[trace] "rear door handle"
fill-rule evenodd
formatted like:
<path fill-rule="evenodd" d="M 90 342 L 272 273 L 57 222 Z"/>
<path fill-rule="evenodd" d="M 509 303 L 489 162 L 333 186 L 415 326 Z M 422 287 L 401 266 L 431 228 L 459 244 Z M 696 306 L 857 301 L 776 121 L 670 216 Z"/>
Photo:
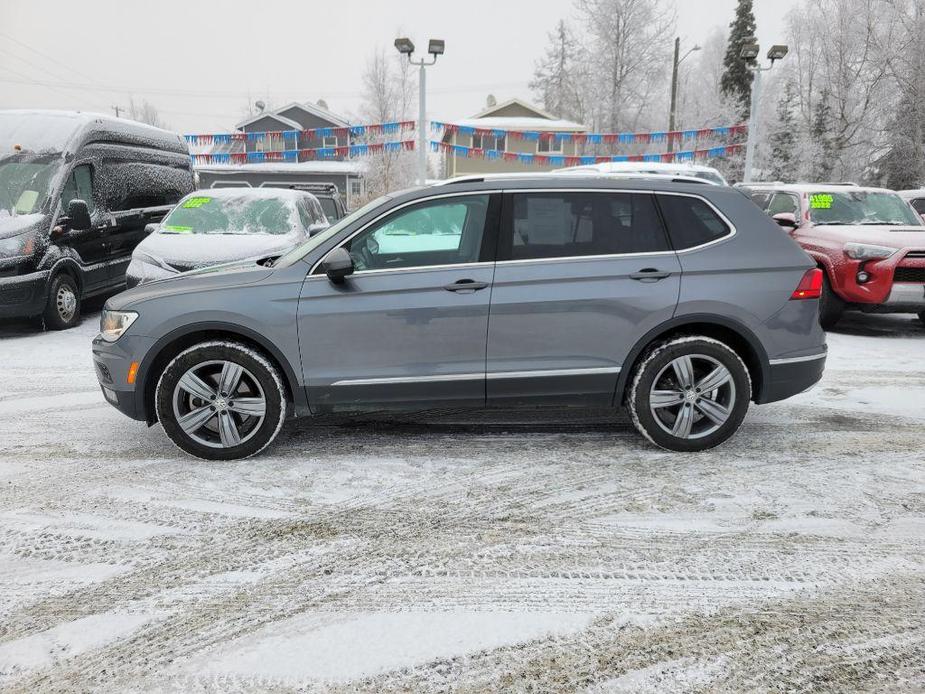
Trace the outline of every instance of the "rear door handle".
<path fill-rule="evenodd" d="M 443 286 L 445 290 L 455 292 L 463 292 L 470 293 L 487 287 L 490 285 L 485 282 L 480 282 L 470 279 L 461 279 L 454 283 Z"/>
<path fill-rule="evenodd" d="M 671 272 L 661 271 L 655 268 L 645 268 L 637 272 L 629 274 L 629 277 L 634 280 L 653 282 L 669 277 L 672 273 Z"/>

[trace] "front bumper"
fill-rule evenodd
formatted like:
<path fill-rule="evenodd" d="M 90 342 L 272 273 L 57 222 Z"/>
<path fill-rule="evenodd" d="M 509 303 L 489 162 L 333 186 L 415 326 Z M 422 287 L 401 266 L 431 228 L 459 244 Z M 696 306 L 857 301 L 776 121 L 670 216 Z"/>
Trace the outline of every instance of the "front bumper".
<path fill-rule="evenodd" d="M 34 316 L 40 314 L 45 308 L 47 300 L 48 282 L 51 274 L 49 270 L 0 278 L 0 317 L 6 318 Z"/>
<path fill-rule="evenodd" d="M 925 311 L 925 284 L 905 283 L 894 283 L 885 301 L 880 304 L 860 304 L 855 307 L 865 312 L 880 313 L 917 313 Z"/>
<path fill-rule="evenodd" d="M 97 378 L 102 390 L 104 398 L 121 412 L 132 419 L 147 421 L 147 416 L 143 392 L 133 384 L 128 384 L 128 375 L 130 366 L 133 361 L 140 362 L 154 341 L 148 337 L 124 335 L 115 342 L 108 342 L 98 335 L 92 342 L 92 352 Z"/>
<path fill-rule="evenodd" d="M 808 390 L 820 380 L 824 371 L 827 353 L 823 352 L 804 356 L 770 360 L 769 367 L 769 378 L 762 391 L 762 396 L 758 404 L 779 401 Z"/>

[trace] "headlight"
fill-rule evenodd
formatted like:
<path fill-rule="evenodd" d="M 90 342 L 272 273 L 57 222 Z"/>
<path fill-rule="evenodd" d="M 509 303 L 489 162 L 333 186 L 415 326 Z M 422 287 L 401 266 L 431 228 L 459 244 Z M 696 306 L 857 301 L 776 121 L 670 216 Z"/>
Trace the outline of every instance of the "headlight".
<path fill-rule="evenodd" d="M 35 248 L 36 238 L 35 234 L 29 233 L 4 239 L 0 239 L 0 257 L 11 257 L 28 256 L 32 254 Z"/>
<path fill-rule="evenodd" d="M 885 259 L 893 255 L 897 249 L 893 248 L 875 245 L 855 243 L 847 243 L 844 248 L 845 254 L 849 257 L 856 260 Z"/>
<path fill-rule="evenodd" d="M 138 317 L 137 312 L 127 311 L 118 311 L 103 309 L 101 316 L 100 329 L 101 335 L 104 340 L 111 342 L 116 341 L 134 322 Z"/>

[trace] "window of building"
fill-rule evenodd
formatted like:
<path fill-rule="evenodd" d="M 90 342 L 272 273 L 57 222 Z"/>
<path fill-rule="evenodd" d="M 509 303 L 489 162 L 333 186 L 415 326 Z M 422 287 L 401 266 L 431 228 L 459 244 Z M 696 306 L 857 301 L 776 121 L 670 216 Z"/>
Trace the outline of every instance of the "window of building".
<path fill-rule="evenodd" d="M 487 134 L 479 134 L 477 133 L 473 135 L 473 142 L 472 147 L 476 149 L 506 151 L 506 137 Z"/>
<path fill-rule="evenodd" d="M 322 147 L 327 148 L 334 148 L 338 147 L 338 138 L 335 136 L 327 136 L 322 139 Z"/>
<path fill-rule="evenodd" d="M 562 141 L 554 136 L 541 136 L 537 141 L 537 153 L 548 154 L 560 154 L 563 152 Z"/>
<path fill-rule="evenodd" d="M 502 234 L 499 260 L 518 260 L 655 252 L 670 250 L 651 194 L 581 192 L 577 193 L 527 193 L 514 195 L 512 225 Z"/>

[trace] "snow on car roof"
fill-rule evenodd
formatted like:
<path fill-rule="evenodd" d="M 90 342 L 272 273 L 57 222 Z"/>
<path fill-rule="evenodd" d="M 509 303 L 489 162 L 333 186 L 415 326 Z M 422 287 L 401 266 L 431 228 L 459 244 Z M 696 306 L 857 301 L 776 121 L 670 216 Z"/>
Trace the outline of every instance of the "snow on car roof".
<path fill-rule="evenodd" d="M 247 198 L 260 199 L 270 199 L 274 198 L 295 201 L 306 197 L 313 198 L 312 193 L 302 190 L 296 189 L 265 187 L 260 188 L 240 187 L 218 188 L 202 189 L 194 191 L 185 196 L 183 200 L 199 197 L 221 199 Z"/>
<path fill-rule="evenodd" d="M 902 198 L 910 200 L 922 197 L 925 197 L 925 187 L 920 189 L 916 189 L 897 191 Z"/>
<path fill-rule="evenodd" d="M 793 184 L 783 183 L 756 183 L 744 183 L 739 187 L 759 189 L 770 189 L 796 193 L 820 193 L 872 192 L 896 194 L 896 192 L 885 188 L 876 187 L 860 186 L 853 184 L 842 184 L 822 183 L 818 184 L 808 183 L 797 183 Z"/>
<path fill-rule="evenodd" d="M 314 173 L 363 174 L 367 171 L 368 165 L 365 161 L 309 161 L 305 162 L 275 162 L 236 164 L 220 164 L 198 165 L 194 167 L 196 171 L 218 174 L 235 173 Z"/>
<path fill-rule="evenodd" d="M 570 173 L 582 171 L 597 171 L 605 173 L 640 172 L 694 172 L 698 171 L 719 174 L 717 169 L 705 165 L 686 163 L 646 162 L 601 162 L 603 163 L 574 166 L 554 170 L 554 173 Z"/>

